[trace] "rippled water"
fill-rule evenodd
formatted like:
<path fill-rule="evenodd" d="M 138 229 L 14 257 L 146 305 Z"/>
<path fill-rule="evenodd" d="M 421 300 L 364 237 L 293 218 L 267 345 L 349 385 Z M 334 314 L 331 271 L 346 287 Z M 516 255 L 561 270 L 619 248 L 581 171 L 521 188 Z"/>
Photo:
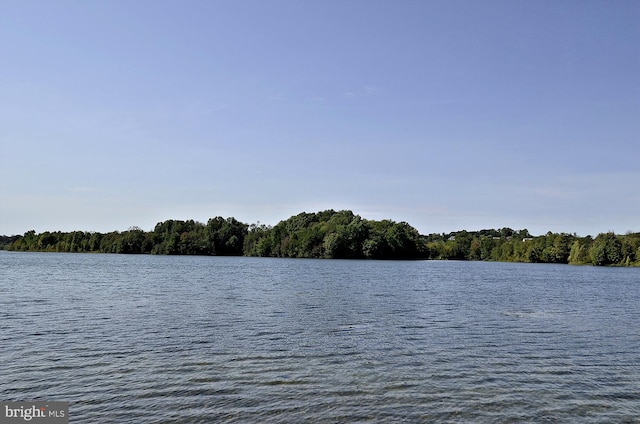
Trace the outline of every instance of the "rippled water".
<path fill-rule="evenodd" d="M 0 257 L 0 400 L 57 400 L 70 402 L 70 422 L 158 423 L 169 422 L 640 422 L 640 269 L 470 262 L 295 260 L 284 259 L 15 253 L 1 252 Z"/>

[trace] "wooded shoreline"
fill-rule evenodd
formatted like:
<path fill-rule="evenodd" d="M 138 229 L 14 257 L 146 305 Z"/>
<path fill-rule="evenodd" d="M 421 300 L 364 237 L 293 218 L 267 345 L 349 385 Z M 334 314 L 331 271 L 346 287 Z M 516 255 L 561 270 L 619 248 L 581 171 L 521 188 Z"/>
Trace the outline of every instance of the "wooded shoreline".
<path fill-rule="evenodd" d="M 137 254 L 202 255 L 351 259 L 441 259 L 574 264 L 579 265 L 595 265 L 640 266 L 640 232 L 617 235 L 613 233 L 601 233 L 594 238 L 590 236 L 580 237 L 574 234 L 548 232 L 541 236 L 533 236 L 525 229 L 517 231 L 507 228 L 422 235 L 408 223 L 389 220 L 376 221 L 364 219 L 350 211 L 327 210 L 315 213 L 303 212 L 273 226 L 243 223 L 233 218 L 216 217 L 208 220 L 206 224 L 192 220 L 169 220 L 158 223 L 152 231 L 146 232 L 136 226 L 121 232 L 117 231 L 106 233 L 77 231 L 36 233 L 31 230 L 20 236 L 0 236 L 0 249 L 14 251 L 69 252 L 87 252 Z"/>

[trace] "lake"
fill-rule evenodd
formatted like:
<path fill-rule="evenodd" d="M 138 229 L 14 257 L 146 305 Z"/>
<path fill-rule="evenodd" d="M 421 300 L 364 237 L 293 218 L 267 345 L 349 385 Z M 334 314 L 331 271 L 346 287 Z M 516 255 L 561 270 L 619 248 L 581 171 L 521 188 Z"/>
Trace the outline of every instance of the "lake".
<path fill-rule="evenodd" d="M 570 422 L 589 423 L 640 422 L 640 269 L 584 267 L 562 265 L 440 261 L 361 261 L 218 257 L 150 256 L 0 252 L 0 400 L 35 400 L 68 401 L 71 423 L 258 422 L 276 423 L 397 422 Z"/>

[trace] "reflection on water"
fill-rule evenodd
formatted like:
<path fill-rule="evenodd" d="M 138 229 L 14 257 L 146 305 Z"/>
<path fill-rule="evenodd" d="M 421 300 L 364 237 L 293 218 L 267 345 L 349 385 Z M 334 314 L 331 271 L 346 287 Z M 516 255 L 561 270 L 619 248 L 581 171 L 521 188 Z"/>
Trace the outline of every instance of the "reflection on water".
<path fill-rule="evenodd" d="M 640 405 L 640 270 L 546 265 L 417 261 L 413 262 L 52 254 L 1 252 L 0 257 L 0 393 L 2 400 L 69 400 L 71 422 L 418 422 L 637 422 Z"/>

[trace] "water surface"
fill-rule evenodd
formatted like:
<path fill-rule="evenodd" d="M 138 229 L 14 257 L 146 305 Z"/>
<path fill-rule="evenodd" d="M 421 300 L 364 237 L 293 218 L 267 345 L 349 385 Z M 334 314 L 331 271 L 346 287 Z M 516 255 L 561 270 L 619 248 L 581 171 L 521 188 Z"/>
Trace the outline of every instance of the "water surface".
<path fill-rule="evenodd" d="M 0 398 L 4 400 L 57 400 L 70 402 L 71 423 L 250 422 L 640 422 L 640 269 L 441 261 L 364 261 L 30 253 L 0 252 Z"/>

